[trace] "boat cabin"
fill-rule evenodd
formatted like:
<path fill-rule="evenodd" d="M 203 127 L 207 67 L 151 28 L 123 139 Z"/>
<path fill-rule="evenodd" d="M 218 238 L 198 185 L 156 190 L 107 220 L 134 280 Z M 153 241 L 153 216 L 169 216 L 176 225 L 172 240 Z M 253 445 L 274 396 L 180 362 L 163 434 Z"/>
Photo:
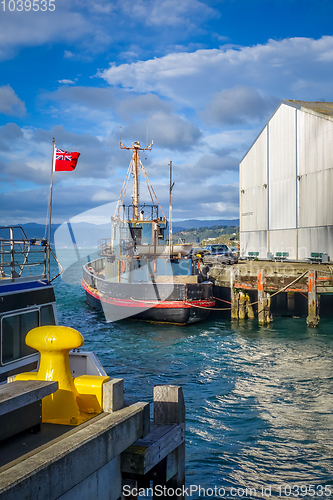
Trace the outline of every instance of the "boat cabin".
<path fill-rule="evenodd" d="M 37 352 L 25 344 L 25 336 L 33 327 L 56 324 L 56 312 L 54 291 L 47 279 L 47 249 L 46 240 L 40 239 L 28 239 L 22 227 L 17 226 L 0 227 L 0 375 L 0 382 L 4 380 L 10 375 L 15 374 L 23 370 L 36 369 L 39 356 Z"/>

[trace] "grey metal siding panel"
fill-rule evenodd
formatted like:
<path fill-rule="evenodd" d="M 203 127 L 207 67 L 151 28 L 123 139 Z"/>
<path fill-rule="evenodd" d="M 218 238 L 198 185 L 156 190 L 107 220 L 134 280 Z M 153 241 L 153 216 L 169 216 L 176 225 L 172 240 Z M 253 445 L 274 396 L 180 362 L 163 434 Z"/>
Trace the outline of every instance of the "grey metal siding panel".
<path fill-rule="evenodd" d="M 278 252 L 289 252 L 289 259 L 296 259 L 297 251 L 297 229 L 286 229 L 282 230 L 270 231 L 270 250 L 274 255 Z"/>
<path fill-rule="evenodd" d="M 333 226 L 323 226 L 325 227 L 301 228 L 299 230 L 299 234 L 298 238 L 299 246 L 299 258 L 304 259 L 310 257 L 311 252 L 326 253 L 330 256 L 331 260 L 333 260 Z"/>
<path fill-rule="evenodd" d="M 270 229 L 287 229 L 296 227 L 296 123 L 295 110 L 288 106 L 282 105 L 270 122 L 269 127 L 269 187 L 270 193 L 269 197 L 270 203 L 269 210 L 270 216 L 269 225 Z"/>
<path fill-rule="evenodd" d="M 253 146 L 246 157 L 241 163 L 240 170 L 240 187 L 241 209 L 240 217 L 241 221 L 241 230 L 246 231 L 267 230 L 267 188 L 264 187 L 267 185 L 267 133 L 265 128 L 257 141 Z"/>
<path fill-rule="evenodd" d="M 240 242 L 240 253 L 241 257 L 247 257 L 248 253 L 254 251 L 259 251 L 259 258 L 267 258 L 267 243 L 268 231 L 253 231 L 251 232 L 245 232 L 241 233 Z"/>

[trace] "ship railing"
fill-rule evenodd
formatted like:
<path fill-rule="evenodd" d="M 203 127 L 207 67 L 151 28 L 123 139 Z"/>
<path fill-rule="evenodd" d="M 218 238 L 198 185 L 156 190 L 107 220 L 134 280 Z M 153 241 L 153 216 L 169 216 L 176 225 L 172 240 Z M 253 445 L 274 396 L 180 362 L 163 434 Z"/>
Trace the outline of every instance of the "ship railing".
<path fill-rule="evenodd" d="M 110 238 L 106 239 L 105 238 L 103 239 L 98 240 L 99 255 L 103 257 L 104 256 L 108 256 L 113 254 L 113 246 Z"/>
<path fill-rule="evenodd" d="M 138 220 L 149 220 L 154 221 L 160 219 L 159 214 L 159 206 L 154 204 L 150 205 L 143 204 L 138 206 L 132 204 L 127 206 L 123 205 L 121 206 L 122 210 L 122 221 L 131 221 L 135 219 L 135 210 L 138 215 Z M 121 219 L 121 210 L 119 210 L 119 219 Z"/>
<path fill-rule="evenodd" d="M 47 263 L 47 249 L 48 247 L 46 239 L 29 239 L 21 226 L 9 226 L 5 227 L 0 227 L 0 279 L 11 278 L 32 277 L 41 276 L 46 277 Z"/>

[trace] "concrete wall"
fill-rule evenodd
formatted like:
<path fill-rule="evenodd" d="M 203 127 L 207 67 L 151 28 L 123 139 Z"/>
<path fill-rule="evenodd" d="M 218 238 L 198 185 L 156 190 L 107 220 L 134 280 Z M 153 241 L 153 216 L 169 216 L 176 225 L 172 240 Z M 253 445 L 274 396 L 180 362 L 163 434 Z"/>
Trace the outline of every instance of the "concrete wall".
<path fill-rule="evenodd" d="M 121 498 L 122 490 L 120 464 L 120 455 L 89 476 L 84 480 L 68 491 L 63 495 L 59 497 L 59 500 L 117 500 L 120 496 Z"/>

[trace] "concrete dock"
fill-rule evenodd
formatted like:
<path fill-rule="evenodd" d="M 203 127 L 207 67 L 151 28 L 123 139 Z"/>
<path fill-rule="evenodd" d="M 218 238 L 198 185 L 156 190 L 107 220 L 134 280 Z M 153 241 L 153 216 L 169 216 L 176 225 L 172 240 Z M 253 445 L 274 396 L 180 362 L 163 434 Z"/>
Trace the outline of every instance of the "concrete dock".
<path fill-rule="evenodd" d="M 0 500 L 53 500 L 61 498 L 63 500 L 117 500 L 122 496 L 123 484 L 128 484 L 129 479 L 134 487 L 152 482 L 156 485 L 181 486 L 184 482 L 184 468 L 185 458 L 184 447 L 185 411 L 182 389 L 177 386 L 155 386 L 154 391 L 154 421 L 150 422 L 149 403 L 139 402 L 130 404 L 123 401 L 123 381 L 119 379 L 111 379 L 107 384 L 106 391 L 109 396 L 103 398 L 103 412 L 83 424 L 76 426 L 41 423 L 40 432 L 34 427 L 4 440 L 0 443 Z M 8 391 L 9 385 L 14 398 L 19 386 L 22 393 L 22 384 L 26 384 L 28 393 L 34 383 L 21 381 L 1 386 L 0 391 Z"/>

